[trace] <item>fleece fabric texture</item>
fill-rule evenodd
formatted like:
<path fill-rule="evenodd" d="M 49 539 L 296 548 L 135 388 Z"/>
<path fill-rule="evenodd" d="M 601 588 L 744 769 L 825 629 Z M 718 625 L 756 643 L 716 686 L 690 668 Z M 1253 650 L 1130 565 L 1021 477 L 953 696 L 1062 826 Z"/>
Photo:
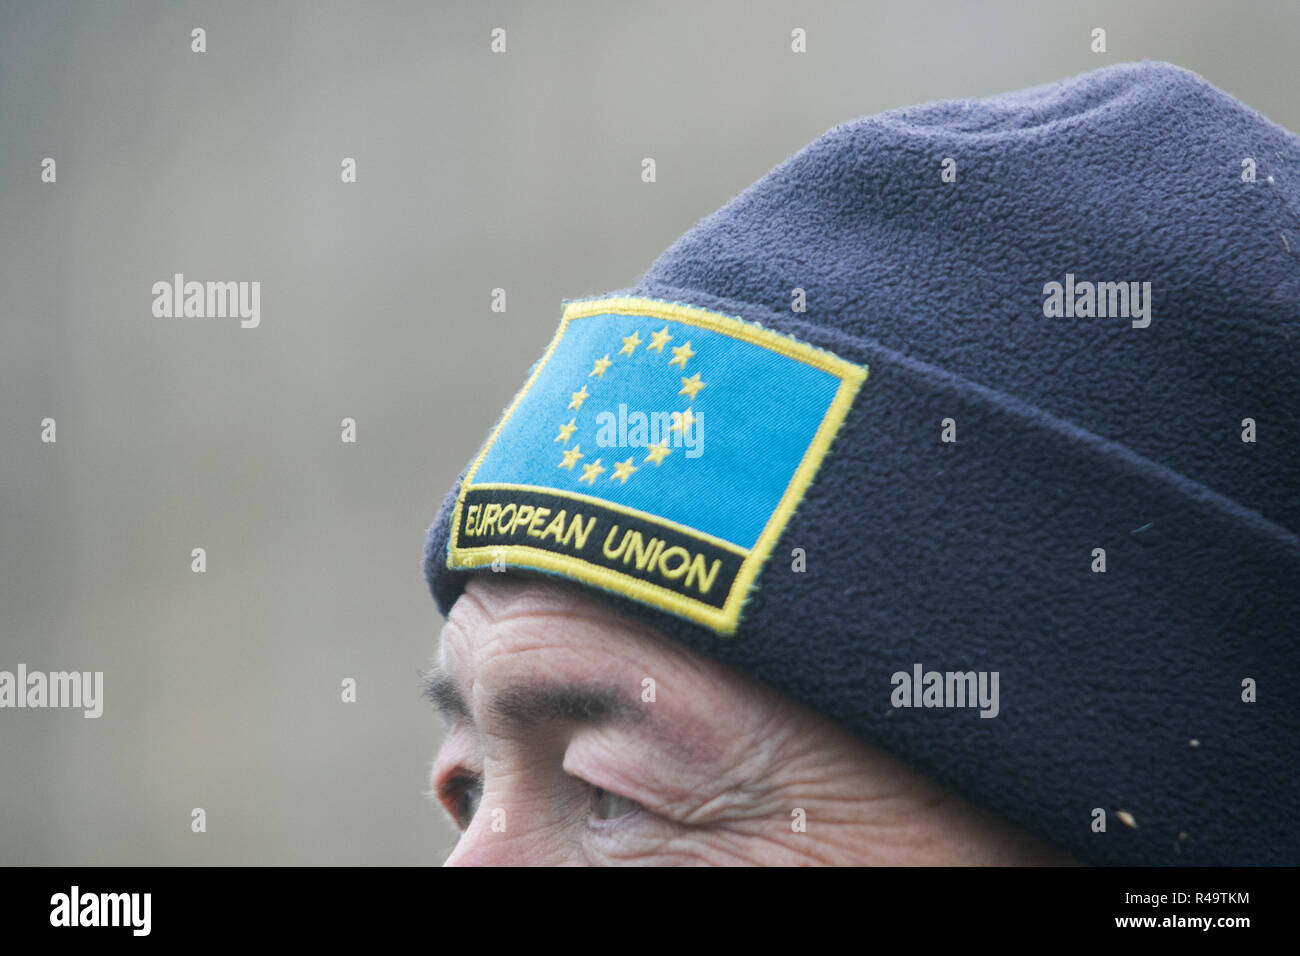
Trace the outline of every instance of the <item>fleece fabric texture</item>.
<path fill-rule="evenodd" d="M 1165 63 L 1119 65 L 1062 82 L 988 99 L 936 103 L 856 120 L 834 128 L 686 233 L 627 294 L 676 301 L 753 320 L 868 366 L 869 376 L 813 483 L 752 590 L 733 639 L 598 589 L 591 592 L 675 639 L 776 687 L 995 813 L 1092 864 L 1300 864 L 1297 631 L 1300 627 L 1300 388 L 1300 140 L 1195 75 Z M 1000 713 L 985 720 L 972 708 L 894 708 L 892 674 L 924 670 L 999 672 Z M 1074 282 L 1151 282 L 1150 326 L 1136 329 L 1128 317 L 1045 317 L 1046 284 Z M 445 560 L 453 488 L 426 539 L 425 572 L 440 609 L 447 614 L 466 581 Z M 791 311 L 794 289 L 806 290 L 807 312 Z M 955 421 L 956 442 L 940 441 L 943 419 Z M 792 570 L 792 549 L 806 550 L 806 572 Z M 1245 418 L 1256 420 L 1257 441 L 1242 441 Z M 1094 572 L 1096 548 L 1105 548 L 1105 573 Z M 1254 681 L 1258 700 L 1243 701 L 1244 681 Z"/>

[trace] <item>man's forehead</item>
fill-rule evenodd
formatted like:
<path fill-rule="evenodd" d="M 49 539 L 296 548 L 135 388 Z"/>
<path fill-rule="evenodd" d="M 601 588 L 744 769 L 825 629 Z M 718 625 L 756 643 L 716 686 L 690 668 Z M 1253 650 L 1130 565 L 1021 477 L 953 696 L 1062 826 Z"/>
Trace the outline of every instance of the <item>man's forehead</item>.
<path fill-rule="evenodd" d="M 444 712 L 482 709 L 478 719 L 501 718 L 508 724 L 551 719 L 635 723 L 676 733 L 678 745 L 687 745 L 698 755 L 725 745 L 715 725 L 718 705 L 758 690 L 745 679 L 626 618 L 570 586 L 504 575 L 472 581 L 449 615 L 426 693 Z"/>
<path fill-rule="evenodd" d="M 656 695 L 645 696 L 641 663 L 654 655 L 634 654 L 639 629 L 600 609 L 593 611 L 581 597 L 541 585 L 492 582 L 492 586 L 465 593 L 463 610 L 450 615 L 434 666 L 426 676 L 425 695 L 446 720 L 511 737 L 533 728 L 557 724 L 641 726 L 654 735 L 676 741 L 666 728 L 689 726 L 694 716 L 677 708 L 652 707 Z M 620 626 L 630 633 L 617 633 Z"/>
<path fill-rule="evenodd" d="M 544 668 L 543 676 L 600 678 L 610 666 L 633 656 L 658 659 L 675 649 L 662 638 L 650 635 L 645 628 L 570 586 L 541 579 L 505 575 L 493 578 L 473 578 L 451 610 L 442 632 L 437 659 L 443 670 L 465 679 L 482 680 L 489 672 L 498 677 L 511 677 L 516 669 Z"/>

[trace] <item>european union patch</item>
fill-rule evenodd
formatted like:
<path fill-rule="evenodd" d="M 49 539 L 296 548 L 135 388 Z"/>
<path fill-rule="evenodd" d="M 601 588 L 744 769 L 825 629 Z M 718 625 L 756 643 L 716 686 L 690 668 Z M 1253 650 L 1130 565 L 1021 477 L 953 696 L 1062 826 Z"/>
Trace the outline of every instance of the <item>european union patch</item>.
<path fill-rule="evenodd" d="M 543 570 L 619 593 L 727 634 L 734 633 L 749 589 L 815 474 L 868 371 L 781 333 L 717 312 L 644 298 L 618 297 L 569 302 L 555 337 L 465 476 L 459 493 L 448 545 L 448 567 L 465 569 L 490 565 Z"/>

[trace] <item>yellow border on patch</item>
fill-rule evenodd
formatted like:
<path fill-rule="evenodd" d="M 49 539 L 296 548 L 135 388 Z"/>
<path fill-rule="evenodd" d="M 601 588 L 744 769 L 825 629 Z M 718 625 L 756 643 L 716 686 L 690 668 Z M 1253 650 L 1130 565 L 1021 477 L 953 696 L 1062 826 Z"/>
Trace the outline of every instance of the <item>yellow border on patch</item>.
<path fill-rule="evenodd" d="M 542 357 L 497 424 L 463 480 L 452 517 L 446 566 L 463 570 L 487 566 L 498 556 L 521 566 L 560 573 L 646 603 L 708 627 L 723 637 L 735 633 L 748 592 L 816 473 L 868 373 L 868 368 L 843 360 L 832 353 L 754 323 L 700 308 L 648 298 L 623 296 L 573 301 L 565 306 L 560 326 Z M 479 467 L 501 431 L 552 356 L 570 322 L 602 314 L 630 314 L 674 321 L 717 332 L 767 349 L 832 374 L 841 381 L 838 390 L 776 507 L 737 573 L 723 608 L 719 609 L 669 589 L 575 557 L 525 545 L 457 547 L 457 538 L 464 501 Z M 479 487 L 506 487 L 559 493 L 556 489 L 495 483 Z M 618 509 L 618 505 L 592 497 L 603 506 Z M 658 516 L 650 515 L 657 522 L 682 527 Z M 693 529 L 685 529 L 700 537 L 711 537 Z M 630 515 L 641 513 L 624 508 Z M 736 551 L 735 544 L 722 542 Z"/>

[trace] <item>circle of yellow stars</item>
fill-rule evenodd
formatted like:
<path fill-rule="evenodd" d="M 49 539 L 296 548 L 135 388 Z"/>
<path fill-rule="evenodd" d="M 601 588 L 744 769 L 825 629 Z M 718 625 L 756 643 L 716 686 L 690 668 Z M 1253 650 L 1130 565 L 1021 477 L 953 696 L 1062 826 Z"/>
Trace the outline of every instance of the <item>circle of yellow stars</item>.
<path fill-rule="evenodd" d="M 699 393 L 707 384 L 698 372 L 690 376 L 682 375 L 679 396 L 686 396 L 693 403 Z M 615 463 L 608 479 L 625 485 L 629 477 L 640 468 L 634 464 L 634 455 Z M 688 361 L 695 356 L 691 341 L 687 340 L 683 345 L 671 347 L 670 366 L 679 366 L 684 374 Z M 672 412 L 669 432 L 680 431 L 684 434 L 698 420 L 690 406 L 684 412 Z M 668 437 L 648 448 L 641 466 L 648 462 L 658 467 L 671 452 Z M 662 354 L 673 338 L 666 324 L 661 330 L 652 332 L 644 350 Z M 602 457 L 582 466 L 582 474 L 576 481 L 594 486 L 599 476 L 610 470 L 603 465 Z M 558 467 L 572 472 L 584 456 L 578 445 L 563 451 Z M 635 330 L 630 336 L 624 337 L 617 355 L 632 357 L 644 341 Z M 603 380 L 604 374 L 616 363 L 607 352 L 603 357 L 596 359 L 588 378 Z M 579 390 L 572 392 L 566 410 L 579 411 L 590 395 L 585 382 Z M 574 415 L 559 430 L 553 441 L 566 446 L 578 426 Z"/>

